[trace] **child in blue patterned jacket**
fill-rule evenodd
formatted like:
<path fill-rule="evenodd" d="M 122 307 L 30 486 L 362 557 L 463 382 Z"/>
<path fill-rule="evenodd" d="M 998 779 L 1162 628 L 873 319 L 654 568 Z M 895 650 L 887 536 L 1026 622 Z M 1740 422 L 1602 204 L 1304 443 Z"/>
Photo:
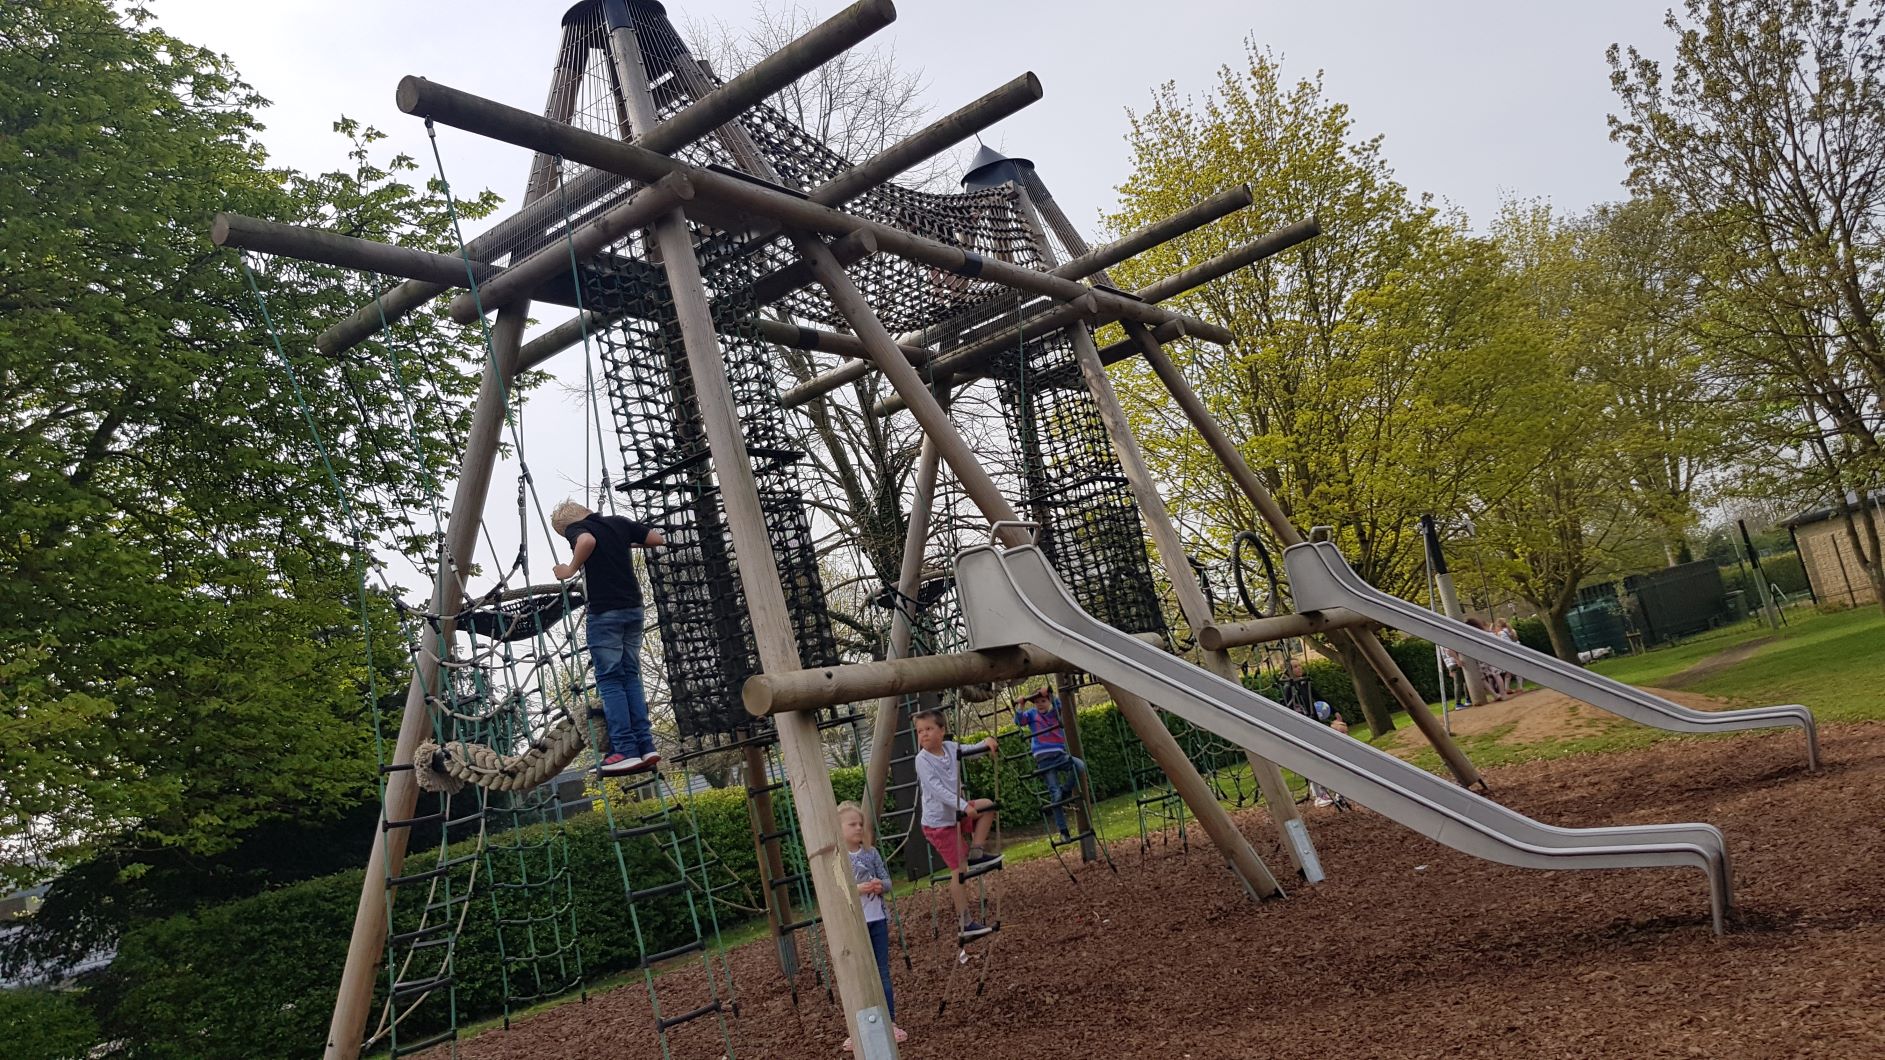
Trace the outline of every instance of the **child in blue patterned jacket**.
<path fill-rule="evenodd" d="M 895 1024 L 895 1000 L 891 981 L 887 897 L 893 888 L 890 873 L 882 855 L 869 843 L 868 824 L 864 811 L 858 803 L 847 801 L 839 805 L 837 815 L 842 839 L 850 858 L 853 875 L 863 907 L 867 929 L 878 968 L 896 1042 L 905 1042 L 908 1034 Z M 843 1046 L 848 1051 L 853 1047 L 848 1037 Z"/>

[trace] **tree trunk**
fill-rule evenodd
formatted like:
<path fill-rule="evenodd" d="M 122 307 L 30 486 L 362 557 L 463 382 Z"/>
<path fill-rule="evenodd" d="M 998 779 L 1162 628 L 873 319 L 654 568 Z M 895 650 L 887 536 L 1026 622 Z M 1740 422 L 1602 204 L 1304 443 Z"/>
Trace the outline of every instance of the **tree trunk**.
<path fill-rule="evenodd" d="M 1580 664 L 1574 636 L 1567 618 L 1569 602 L 1546 610 L 1544 620 L 1554 653 L 1559 659 L 1574 664 Z"/>
<path fill-rule="evenodd" d="M 1373 735 L 1378 737 L 1393 731 L 1395 726 L 1387 696 L 1366 660 L 1347 638 L 1333 637 L 1320 642 L 1326 647 L 1332 647 L 1339 659 L 1340 664 L 1350 677 L 1363 715 Z"/>

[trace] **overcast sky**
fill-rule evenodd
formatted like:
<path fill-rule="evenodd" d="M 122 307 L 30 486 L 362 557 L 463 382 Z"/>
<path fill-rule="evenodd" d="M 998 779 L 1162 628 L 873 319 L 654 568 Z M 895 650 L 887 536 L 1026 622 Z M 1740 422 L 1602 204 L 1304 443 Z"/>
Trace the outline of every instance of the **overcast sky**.
<path fill-rule="evenodd" d="M 877 36 L 906 68 L 922 71 L 934 112 L 951 110 L 1028 69 L 1041 77 L 1046 98 L 985 134 L 991 145 L 1031 158 L 1068 213 L 1092 235 L 1126 173 L 1126 110 L 1146 107 L 1154 85 L 1173 80 L 1181 92 L 1206 93 L 1220 65 L 1241 63 L 1247 37 L 1277 51 L 1291 77 L 1324 72 L 1327 96 L 1350 105 L 1358 134 L 1385 136 L 1385 155 L 1405 184 L 1455 204 L 1482 226 L 1507 196 L 1543 197 L 1567 212 L 1622 196 L 1623 151 L 1608 140 L 1605 117 L 1614 108 L 1603 51 L 1612 41 L 1638 45 L 1658 56 L 1669 50 L 1661 0 L 1585 0 L 1577 4 L 1474 0 L 1173 0 L 1131 4 L 1116 0 L 903 0 L 898 21 Z M 341 114 L 379 127 L 432 171 L 421 124 L 393 106 L 398 78 L 414 73 L 533 111 L 542 107 L 565 2 L 522 0 L 151 0 L 161 24 L 180 37 L 226 53 L 273 106 L 262 115 L 275 161 L 307 170 L 343 167 L 344 145 L 329 126 Z M 522 150 L 441 128 L 447 175 L 458 190 L 492 188 L 514 202 L 520 195 L 528 159 Z M 580 478 L 580 437 L 563 437 L 547 427 L 542 441 L 531 440 L 533 472 L 546 492 L 558 472 Z M 673 0 L 667 8 L 678 25 L 748 22 L 754 0 Z M 492 530 L 516 523 L 504 471 L 492 491 Z M 821 19 L 845 6 L 835 0 L 804 0 L 802 7 Z"/>

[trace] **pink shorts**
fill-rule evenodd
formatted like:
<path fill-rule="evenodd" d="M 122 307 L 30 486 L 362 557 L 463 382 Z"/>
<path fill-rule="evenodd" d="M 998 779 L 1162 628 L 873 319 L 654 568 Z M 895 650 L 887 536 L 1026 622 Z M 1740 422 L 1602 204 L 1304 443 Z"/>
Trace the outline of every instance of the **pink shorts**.
<path fill-rule="evenodd" d="M 972 834 L 972 824 L 965 818 L 955 826 L 923 827 L 924 836 L 941 857 L 947 867 L 953 871 L 961 868 L 965 860 L 967 849 L 966 837 Z"/>

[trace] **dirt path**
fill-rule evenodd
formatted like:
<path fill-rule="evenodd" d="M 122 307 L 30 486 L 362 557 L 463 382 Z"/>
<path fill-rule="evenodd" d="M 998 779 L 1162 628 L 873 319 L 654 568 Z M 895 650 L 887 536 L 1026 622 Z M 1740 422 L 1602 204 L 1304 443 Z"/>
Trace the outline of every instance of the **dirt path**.
<path fill-rule="evenodd" d="M 1201 836 L 1141 853 L 1135 839 L 1117 844 L 1118 874 L 1096 865 L 1078 869 L 1077 883 L 1054 861 L 1027 863 L 997 875 L 1005 929 L 964 968 L 930 931 L 926 896 L 903 901 L 912 966 L 894 970 L 909 1058 L 1049 1057 L 1490 1057 L 1885 1057 L 1885 753 L 1885 724 L 1824 729 L 1825 769 L 1806 774 L 1798 734 L 1752 734 L 1719 740 L 1667 740 L 1643 751 L 1514 766 L 1487 771 L 1498 799 L 1546 822 L 1573 825 L 1709 820 L 1725 830 L 1735 863 L 1742 928 L 1722 939 L 1709 932 L 1705 884 L 1696 871 L 1534 872 L 1461 856 L 1367 811 L 1312 810 L 1309 821 L 1330 881 L 1261 906 L 1244 901 Z M 466 1060 L 658 1055 L 644 992 L 629 987 L 462 1044 Z M 843 1020 L 808 981 L 793 1005 L 762 942 L 733 954 L 743 1013 L 733 1025 L 738 1057 L 836 1057 Z M 725 1051 L 704 1020 L 670 1035 L 675 1058 L 720 1058 Z M 1261 811 L 1238 817 L 1272 866 L 1284 864 Z M 665 1005 L 690 1006 L 700 984 L 678 974 L 662 981 Z"/>
<path fill-rule="evenodd" d="M 1689 687 L 1714 674 L 1727 669 L 1757 654 L 1778 638 L 1773 636 L 1767 636 L 1743 643 L 1708 656 L 1687 668 L 1663 680 L 1662 684 L 1670 688 L 1684 688 Z"/>
<path fill-rule="evenodd" d="M 1504 728 L 1508 730 L 1498 738 L 1498 744 L 1518 746 L 1596 735 L 1609 728 L 1632 723 L 1559 692 L 1535 687 L 1505 700 L 1448 712 L 1448 722 L 1455 737 L 1478 736 Z M 1668 689 L 1645 689 L 1685 706 L 1706 710 L 1726 709 L 1731 705 L 1717 698 Z M 1426 748 L 1426 743 L 1410 725 L 1385 750 L 1409 758 Z"/>

